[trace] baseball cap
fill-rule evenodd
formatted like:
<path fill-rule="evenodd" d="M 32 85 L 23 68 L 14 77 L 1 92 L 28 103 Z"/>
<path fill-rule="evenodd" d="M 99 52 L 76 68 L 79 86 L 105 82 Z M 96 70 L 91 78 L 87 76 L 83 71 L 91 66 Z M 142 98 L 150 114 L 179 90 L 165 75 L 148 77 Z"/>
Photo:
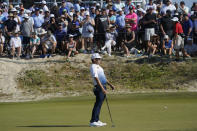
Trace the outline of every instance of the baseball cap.
<path fill-rule="evenodd" d="M 80 10 L 85 10 L 85 8 L 83 7 L 81 7 Z"/>
<path fill-rule="evenodd" d="M 69 38 L 73 38 L 74 36 L 75 35 L 69 34 Z"/>
<path fill-rule="evenodd" d="M 164 39 L 168 39 L 169 37 L 170 36 L 166 35 L 165 34 Z"/>
<path fill-rule="evenodd" d="M 176 17 L 175 17 L 171 20 L 175 22 L 179 21 L 180 20 Z"/>
<path fill-rule="evenodd" d="M 86 11 L 85 14 L 85 16 L 89 15 L 88 16 L 90 15 L 88 11 Z"/>
<path fill-rule="evenodd" d="M 28 19 L 30 17 L 26 14 L 25 13 L 23 17 Z"/>
<path fill-rule="evenodd" d="M 91 57 L 92 61 L 94 59 L 101 59 L 102 58 L 98 53 L 94 53 Z"/>
<path fill-rule="evenodd" d="M 50 14 L 50 18 L 54 18 L 56 16 L 54 14 Z"/>

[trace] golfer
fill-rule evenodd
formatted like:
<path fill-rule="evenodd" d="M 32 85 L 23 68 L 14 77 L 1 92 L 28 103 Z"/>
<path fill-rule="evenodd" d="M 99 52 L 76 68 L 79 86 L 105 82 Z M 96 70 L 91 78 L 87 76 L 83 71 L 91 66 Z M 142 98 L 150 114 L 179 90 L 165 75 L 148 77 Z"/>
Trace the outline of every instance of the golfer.
<path fill-rule="evenodd" d="M 100 121 L 99 118 L 101 107 L 103 102 L 105 98 L 107 93 L 106 84 L 107 84 L 114 90 L 115 87 L 110 83 L 108 81 L 105 76 L 103 68 L 100 65 L 101 61 L 101 57 L 98 53 L 94 53 L 91 58 L 92 62 L 92 64 L 90 68 L 91 74 L 93 78 L 94 87 L 93 91 L 96 97 L 96 101 L 94 105 L 94 107 L 92 113 L 92 117 L 90 121 L 90 126 L 93 127 L 98 127 L 107 125 L 107 124 Z"/>

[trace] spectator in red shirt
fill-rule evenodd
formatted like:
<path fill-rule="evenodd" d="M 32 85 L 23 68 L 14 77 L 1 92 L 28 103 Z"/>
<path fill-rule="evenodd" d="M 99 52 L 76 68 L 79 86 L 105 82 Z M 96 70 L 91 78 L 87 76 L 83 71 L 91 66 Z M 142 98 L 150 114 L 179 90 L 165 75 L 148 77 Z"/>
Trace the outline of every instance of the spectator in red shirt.
<path fill-rule="evenodd" d="M 189 57 L 186 53 L 184 49 L 184 39 L 182 35 L 183 35 L 183 31 L 182 26 L 180 23 L 178 18 L 176 17 L 175 17 L 171 20 L 175 22 L 174 37 L 174 48 L 176 52 L 176 61 L 179 61 L 179 51 L 181 50 L 184 58 L 186 56 Z"/>

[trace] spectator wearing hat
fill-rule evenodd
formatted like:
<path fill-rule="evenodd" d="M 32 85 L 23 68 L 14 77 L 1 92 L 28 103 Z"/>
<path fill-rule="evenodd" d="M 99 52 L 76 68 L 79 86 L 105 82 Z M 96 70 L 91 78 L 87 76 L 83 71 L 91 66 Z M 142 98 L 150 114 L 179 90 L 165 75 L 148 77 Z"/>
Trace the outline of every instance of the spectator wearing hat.
<path fill-rule="evenodd" d="M 15 31 L 14 34 L 15 35 L 11 38 L 10 43 L 11 50 L 13 59 L 14 59 L 15 53 L 15 49 L 17 49 L 17 57 L 18 61 L 20 58 L 22 45 L 21 38 L 19 36 L 18 32 Z"/>
<path fill-rule="evenodd" d="M 12 13 L 10 13 L 8 17 L 8 21 L 7 19 L 4 23 L 4 27 L 5 25 L 4 30 L 7 43 L 8 41 L 9 43 L 12 33 L 13 32 L 17 29 L 16 28 L 17 24 L 15 20 L 14 21 L 14 17 Z"/>
<path fill-rule="evenodd" d="M 162 47 L 163 49 L 164 55 L 167 55 L 167 52 L 169 56 L 171 56 L 173 48 L 173 40 L 170 39 L 168 35 L 165 35 L 163 41 Z"/>
<path fill-rule="evenodd" d="M 5 41 L 5 36 L 4 38 L 3 33 L 1 29 L 0 31 L 0 56 L 4 55 L 3 54 L 3 52 Z"/>
<path fill-rule="evenodd" d="M 115 46 L 116 44 L 116 38 L 118 35 L 117 30 L 116 32 L 116 27 L 112 25 L 109 25 L 109 26 L 105 35 L 105 39 L 106 39 L 104 47 L 102 47 L 102 51 L 106 50 L 104 49 L 107 48 L 107 52 L 110 57 L 111 55 L 111 50 L 112 46 Z"/>
<path fill-rule="evenodd" d="M 128 57 L 130 56 L 130 49 L 134 47 L 135 45 L 135 32 L 131 30 L 131 28 L 130 24 L 126 24 L 125 28 L 125 32 L 123 40 L 122 47 L 124 50 L 127 58 Z"/>
<path fill-rule="evenodd" d="M 188 15 L 184 15 L 183 24 L 183 31 L 185 35 L 185 36 L 190 37 L 194 34 L 192 34 L 193 32 L 192 33 L 193 29 L 193 23 L 191 19 L 190 19 Z"/>
<path fill-rule="evenodd" d="M 166 15 L 161 18 L 160 24 L 160 28 L 163 36 L 168 35 L 171 40 L 173 36 L 174 22 L 172 20 L 171 16 L 171 12 L 169 9 L 167 12 L 166 10 Z"/>
<path fill-rule="evenodd" d="M 182 37 L 183 31 L 182 25 L 180 23 L 178 18 L 176 17 L 175 17 L 171 20 L 175 22 L 174 33 L 174 48 L 176 52 L 176 60 L 179 61 L 179 52 L 181 49 L 183 56 L 183 57 L 187 56 L 187 55 L 184 49 L 184 38 Z"/>
<path fill-rule="evenodd" d="M 193 4 L 191 8 L 191 11 L 197 12 L 197 2 L 193 2 Z"/>
<path fill-rule="evenodd" d="M 39 45 L 40 45 L 40 38 L 35 34 L 37 33 L 33 32 L 31 33 L 30 44 L 30 52 L 31 50 L 30 55 L 31 53 L 30 58 L 34 58 L 34 55 L 36 51 L 37 50 Z"/>
<path fill-rule="evenodd" d="M 178 11 L 179 12 L 183 14 L 184 14 L 188 15 L 189 11 L 189 9 L 186 5 L 185 7 L 185 2 L 183 1 L 181 1 L 180 4 Z"/>
<path fill-rule="evenodd" d="M 24 16 L 24 20 L 21 25 L 21 29 L 20 27 L 21 31 L 21 35 L 23 36 L 23 42 L 22 42 L 24 49 L 26 52 L 27 57 L 29 57 L 29 52 L 30 50 L 29 46 L 31 34 L 33 31 L 33 24 L 32 24 L 30 20 L 29 22 L 29 17 L 26 13 Z"/>
<path fill-rule="evenodd" d="M 125 3 L 120 0 L 116 0 L 115 4 L 114 2 L 113 8 L 115 8 L 117 10 L 123 9 L 125 7 Z"/>
<path fill-rule="evenodd" d="M 61 16 L 58 21 L 58 23 L 61 23 L 63 27 L 63 29 L 66 33 L 67 32 L 68 22 L 68 21 L 65 16 L 66 15 L 61 15 Z"/>
<path fill-rule="evenodd" d="M 93 53 L 93 43 L 94 29 L 95 23 L 94 19 L 91 18 L 89 13 L 88 11 L 85 13 L 86 17 L 81 23 L 82 27 L 82 51 L 83 49 L 85 54 L 86 52 L 86 51 L 90 46 Z M 88 43 L 91 45 L 86 44 Z"/>
<path fill-rule="evenodd" d="M 34 29 L 36 33 L 37 31 L 38 30 L 42 27 L 43 22 L 44 24 L 44 19 L 43 18 L 39 12 L 39 8 L 38 7 L 35 11 L 35 14 L 32 16 L 34 21 Z"/>
<path fill-rule="evenodd" d="M 150 3 L 146 4 L 145 8 L 146 12 L 149 8 L 152 8 L 153 9 L 153 13 L 156 13 L 157 7 L 155 3 L 153 3 L 153 0 L 149 0 L 149 2 Z"/>
<path fill-rule="evenodd" d="M 143 22 L 145 30 L 145 40 L 147 44 L 146 43 L 147 47 L 147 50 L 149 50 L 149 48 L 153 48 L 151 46 L 151 41 L 150 43 L 151 38 L 155 33 L 155 27 L 157 23 L 156 16 L 156 15 L 157 14 L 153 13 L 153 9 L 150 7 L 148 10 L 147 14 L 144 16 L 144 20 Z"/>
<path fill-rule="evenodd" d="M 49 9 L 46 4 L 48 3 L 44 0 L 40 3 L 43 3 L 41 5 L 44 12 L 49 11 Z"/>
<path fill-rule="evenodd" d="M 74 35 L 69 34 L 71 35 L 69 35 L 69 40 L 67 44 L 66 43 L 66 48 L 68 52 L 67 59 L 69 59 L 72 54 L 74 55 L 78 54 L 78 51 L 76 49 L 77 44 L 73 39 Z"/>
<path fill-rule="evenodd" d="M 21 30 L 20 29 L 21 21 L 19 17 L 16 9 L 14 8 L 13 7 L 11 11 L 13 14 L 14 20 L 15 20 L 17 24 L 16 29 L 17 32 Z"/>
<path fill-rule="evenodd" d="M 137 31 L 137 23 L 138 25 L 137 21 L 138 17 L 136 13 L 134 11 L 135 7 L 134 6 L 130 6 L 129 9 L 130 9 L 130 13 L 125 16 L 125 20 L 126 24 L 130 24 L 131 26 L 131 30 L 133 31 Z"/>
<path fill-rule="evenodd" d="M 194 43 L 192 38 L 190 36 L 187 40 L 187 46 L 186 44 L 184 48 L 187 54 L 187 55 L 192 56 L 192 57 L 197 56 L 197 45 L 195 44 Z"/>
<path fill-rule="evenodd" d="M 90 10 L 90 17 L 94 19 L 95 19 L 96 15 L 96 12 L 95 7 L 92 6 Z"/>
<path fill-rule="evenodd" d="M 66 33 L 64 29 L 63 31 L 63 27 L 61 23 L 60 24 L 59 22 L 58 27 L 54 34 L 56 38 L 57 42 L 57 49 L 59 53 L 61 52 L 65 52 L 66 43 L 64 42 L 66 42 L 65 37 L 67 33 L 67 31 Z"/>
<path fill-rule="evenodd" d="M 42 43 L 43 53 L 46 57 L 46 53 L 50 51 L 49 55 L 47 56 L 50 57 L 51 55 L 51 54 L 55 53 L 56 46 L 57 44 L 55 36 L 54 36 L 50 30 L 48 30 L 46 35 L 44 37 Z"/>
<path fill-rule="evenodd" d="M 58 28 L 57 22 L 55 18 L 55 15 L 54 14 L 50 14 L 50 19 L 48 23 L 47 24 L 47 28 L 49 31 L 50 29 L 52 33 L 55 33 Z"/>

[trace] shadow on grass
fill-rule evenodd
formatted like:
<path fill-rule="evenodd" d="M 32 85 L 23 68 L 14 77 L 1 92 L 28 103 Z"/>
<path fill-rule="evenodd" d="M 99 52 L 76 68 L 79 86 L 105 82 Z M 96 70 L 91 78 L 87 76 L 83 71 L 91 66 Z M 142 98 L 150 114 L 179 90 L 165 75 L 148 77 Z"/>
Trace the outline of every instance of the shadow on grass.
<path fill-rule="evenodd" d="M 61 127 L 89 127 L 89 125 L 31 125 L 29 126 L 16 126 L 19 127 L 34 128 L 51 128 L 56 127 L 54 128 Z"/>

